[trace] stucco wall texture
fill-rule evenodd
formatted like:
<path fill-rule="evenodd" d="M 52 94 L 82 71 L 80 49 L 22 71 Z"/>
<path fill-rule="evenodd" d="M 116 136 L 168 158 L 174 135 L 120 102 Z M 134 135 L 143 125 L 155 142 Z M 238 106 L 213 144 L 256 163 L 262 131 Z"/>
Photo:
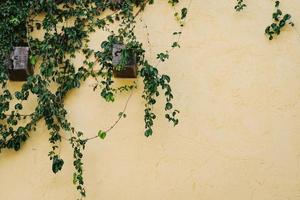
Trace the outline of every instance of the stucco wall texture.
<path fill-rule="evenodd" d="M 287 27 L 278 38 L 271 42 L 264 36 L 264 28 L 272 22 L 271 16 L 275 3 L 270 0 L 259 0 L 247 1 L 248 6 L 244 12 L 236 13 L 233 9 L 235 1 L 216 1 L 192 0 L 181 43 L 181 48 L 172 52 L 170 60 L 166 63 L 160 64 L 159 69 L 163 72 L 170 74 L 175 97 L 175 104 L 180 111 L 180 124 L 174 129 L 164 118 L 163 107 L 158 105 L 155 109 L 159 116 L 156 122 L 154 135 L 149 138 L 144 137 L 143 110 L 144 101 L 141 99 L 142 83 L 138 78 L 138 87 L 128 105 L 127 116 L 103 141 L 95 140 L 88 143 L 85 152 L 85 179 L 87 190 L 87 200 L 260 200 L 300 200 L 300 36 L 294 28 Z M 76 198 L 77 193 L 72 183 L 72 150 L 67 142 L 63 141 L 60 152 L 65 161 L 65 165 L 62 171 L 55 176 L 51 171 L 51 164 L 47 155 L 50 148 L 47 131 L 42 121 L 37 130 L 19 152 L 5 151 L 0 154 L 0 200 L 7 200 L 72 200 Z M 70 110 L 69 119 L 88 136 L 96 135 L 99 129 L 107 129 L 113 122 L 125 104 L 128 94 L 119 95 L 115 103 L 105 103 L 97 92 L 92 91 L 93 80 L 88 80 L 81 88 L 73 91 L 66 99 L 66 106 Z M 148 58 L 155 62 L 156 53 L 168 48 L 172 40 L 172 32 L 178 30 L 178 26 L 174 20 L 171 9 L 164 0 L 160 0 L 153 6 L 149 6 L 141 16 L 143 22 L 139 22 L 138 37 L 145 42 Z M 296 25 L 296 29 L 300 30 L 300 0 L 284 0 L 281 9 L 291 14 Z M 98 48 L 105 35 L 98 32 L 91 36 L 91 47 Z M 12 88 L 18 89 L 21 84 L 9 83 Z M 187 6 L 189 0 L 182 0 L 182 5 Z M 147 30 L 151 44 L 147 44 Z M 121 84 L 123 80 L 115 80 Z"/>

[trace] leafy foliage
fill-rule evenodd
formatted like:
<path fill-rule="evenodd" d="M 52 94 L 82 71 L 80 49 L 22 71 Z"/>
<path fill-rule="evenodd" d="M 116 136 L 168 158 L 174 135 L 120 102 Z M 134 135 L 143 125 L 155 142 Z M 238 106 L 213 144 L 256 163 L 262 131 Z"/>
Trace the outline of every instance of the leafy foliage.
<path fill-rule="evenodd" d="M 292 26 L 294 26 L 294 24 L 291 20 L 291 15 L 289 14 L 283 14 L 283 13 L 279 7 L 280 6 L 280 2 L 278 1 L 276 1 L 275 4 L 276 11 L 272 14 L 272 17 L 274 21 L 272 24 L 265 29 L 265 33 L 268 37 L 270 41 L 271 40 L 276 36 L 280 35 L 282 29 L 288 24 L 289 24 Z"/>
<path fill-rule="evenodd" d="M 175 109 L 172 103 L 173 96 L 169 76 L 159 72 L 157 66 L 152 65 L 145 57 L 145 51 L 141 42 L 137 40 L 135 33 L 136 18 L 149 4 L 153 4 L 155 0 L 101 0 L 29 0 L 25 1 L 15 0 L 5 0 L 0 3 L 0 97 L 0 150 L 9 149 L 19 150 L 24 142 L 29 138 L 31 133 L 36 130 L 37 123 L 43 119 L 49 131 L 49 141 L 52 146 L 48 156 L 52 162 L 52 170 L 55 174 L 62 169 L 64 162 L 59 153 L 59 144 L 63 139 L 68 140 L 73 149 L 74 169 L 73 181 L 81 197 L 86 197 L 86 191 L 84 187 L 83 168 L 83 151 L 88 141 L 97 138 L 104 139 L 117 122 L 126 116 L 123 110 L 115 124 L 108 130 L 98 132 L 95 137 L 85 138 L 83 133 L 75 129 L 73 125 L 67 119 L 68 112 L 65 107 L 64 101 L 70 91 L 81 86 L 83 82 L 90 78 L 94 79 L 96 83 L 93 89 L 107 102 L 114 102 L 117 93 L 130 91 L 134 89 L 135 85 L 125 85 L 116 88 L 114 84 L 113 71 L 116 67 L 124 67 L 131 55 L 135 55 L 139 68 L 140 76 L 143 80 L 144 90 L 142 97 L 145 101 L 145 136 L 153 135 L 153 127 L 156 116 L 153 111 L 153 107 L 156 103 L 156 98 L 162 93 L 165 98 L 165 118 L 176 126 L 178 122 L 177 115 L 179 111 Z M 15 46 L 25 46 L 29 46 L 31 54 L 30 59 L 31 64 L 35 65 L 36 73 L 28 77 L 19 90 L 13 93 L 8 86 L 8 79 L 5 60 Z M 89 47 L 89 35 L 97 30 L 107 31 L 110 35 L 100 44 L 101 50 L 97 51 Z M 122 52 L 122 58 L 119 66 L 113 66 L 112 61 L 112 52 L 113 44 L 124 44 L 125 48 Z M 22 113 L 25 106 L 24 102 L 28 101 L 32 97 L 36 97 L 38 103 L 30 115 Z M 182 29 L 188 9 L 184 8 L 174 14 Z M 166 61 L 169 57 L 169 50 L 157 54 L 158 63 Z M 77 67 L 73 61 L 80 52 L 85 56 L 85 61 Z M 181 31 L 174 33 L 179 39 L 171 45 L 171 50 L 179 46 L 179 40 Z M 43 34 L 43 38 L 34 38 L 30 35 L 34 31 L 39 31 Z M 180 0 L 167 0 L 172 7 L 178 4 Z M 114 23 L 118 26 L 117 31 L 111 28 Z M 42 20 L 38 16 L 45 16 Z M 70 21 L 74 23 L 65 23 Z"/>
<path fill-rule="evenodd" d="M 241 11 L 247 6 L 244 2 L 244 0 L 237 0 L 237 4 L 235 5 L 234 9 L 239 12 L 240 11 Z"/>
<path fill-rule="evenodd" d="M 86 197 L 86 191 L 84 187 L 83 168 L 83 151 L 88 141 L 95 138 L 105 139 L 110 131 L 122 118 L 126 117 L 125 111 L 128 101 L 118 119 L 108 130 L 101 130 L 92 138 L 85 138 L 83 133 L 75 129 L 73 125 L 67 119 L 68 112 L 65 107 L 64 101 L 70 91 L 81 86 L 89 77 L 97 81 L 93 88 L 106 102 L 114 102 L 117 93 L 132 91 L 136 86 L 135 84 L 118 87 L 114 86 L 113 70 L 122 70 L 132 55 L 136 57 L 139 68 L 139 76 L 143 81 L 144 89 L 142 97 L 145 101 L 144 117 L 145 129 L 144 135 L 148 137 L 153 134 L 153 127 L 156 115 L 153 111 L 153 107 L 156 103 L 158 97 L 162 94 L 165 99 L 165 118 L 175 126 L 179 122 L 177 116 L 179 111 L 175 109 L 172 103 L 173 95 L 170 83 L 172 79 L 166 74 L 161 74 L 158 69 L 158 64 L 168 60 L 173 49 L 180 48 L 179 40 L 189 8 L 183 8 L 179 10 L 174 9 L 174 15 L 180 26 L 180 30 L 172 34 L 177 37 L 168 50 L 157 53 L 157 64 L 153 65 L 145 57 L 145 50 L 142 43 L 137 39 L 135 32 L 136 18 L 148 5 L 154 4 L 155 0 L 37 0 L 5 0 L 0 2 L 0 123 L 0 151 L 4 149 L 13 149 L 18 151 L 27 140 L 32 132 L 36 130 L 37 123 L 43 119 L 49 132 L 49 141 L 52 146 L 48 156 L 52 162 L 52 172 L 57 173 L 62 169 L 64 162 L 59 153 L 59 144 L 63 139 L 68 141 L 73 148 L 74 168 L 73 181 L 81 197 Z M 28 78 L 22 85 L 19 91 L 14 92 L 8 88 L 8 76 L 5 61 L 14 46 L 28 46 L 31 52 L 30 63 L 36 66 L 36 73 Z M 276 10 L 272 15 L 274 22 L 264 30 L 270 40 L 281 33 L 282 29 L 288 24 L 293 25 L 290 14 L 283 14 L 279 7 L 280 3 L 276 0 L 275 5 Z M 97 30 L 102 30 L 110 34 L 100 45 L 101 49 L 97 51 L 89 47 L 89 35 Z M 121 63 L 117 66 L 112 65 L 112 49 L 114 44 L 124 44 L 126 48 L 122 50 Z M 27 114 L 22 113 L 26 102 L 33 96 L 37 99 L 37 105 L 31 113 Z M 78 66 L 73 61 L 76 56 L 81 53 L 85 56 L 85 60 Z M 237 0 L 236 11 L 242 11 L 246 6 L 244 0 Z M 30 35 L 34 31 L 39 31 L 43 34 L 43 38 L 34 38 Z M 170 6 L 175 7 L 180 0 L 167 0 Z M 117 30 L 112 29 L 112 25 L 117 25 Z M 38 16 L 44 16 L 42 20 Z"/>
<path fill-rule="evenodd" d="M 273 40 L 274 37 L 280 35 L 282 29 L 288 25 L 288 24 L 292 26 L 293 28 L 294 24 L 291 20 L 292 16 L 289 14 L 283 14 L 283 13 L 279 7 L 280 7 L 280 1 L 276 0 L 278 1 L 275 1 L 275 7 L 276 11 L 272 14 L 273 23 L 271 25 L 267 26 L 265 30 L 265 34 L 268 36 L 269 40 Z M 235 7 L 234 7 L 236 11 L 240 11 L 244 9 L 247 5 L 244 2 L 244 0 L 237 0 L 237 3 Z"/>

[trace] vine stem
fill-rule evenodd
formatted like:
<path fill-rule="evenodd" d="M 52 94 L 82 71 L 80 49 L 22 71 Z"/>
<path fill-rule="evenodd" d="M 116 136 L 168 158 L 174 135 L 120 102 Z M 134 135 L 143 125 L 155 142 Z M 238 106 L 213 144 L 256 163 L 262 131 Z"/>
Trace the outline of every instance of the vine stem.
<path fill-rule="evenodd" d="M 144 6 L 141 6 L 139 10 L 137 12 L 134 17 L 135 18 L 139 15 L 141 11 L 143 11 L 146 5 L 147 4 L 151 1 L 149 0 L 148 0 L 142 5 Z"/>
<path fill-rule="evenodd" d="M 121 116 L 120 114 L 118 118 L 107 130 L 103 131 L 107 133 L 109 132 L 119 123 L 123 116 L 123 115 L 125 112 L 128 106 L 129 102 L 132 97 L 133 93 L 133 89 L 132 89 L 130 94 L 127 99 L 123 109 L 121 113 L 123 114 Z M 95 139 L 99 137 L 100 136 L 96 135 L 94 136 L 83 140 L 86 141 L 87 143 L 87 141 Z"/>
<path fill-rule="evenodd" d="M 182 23 L 183 25 L 181 26 L 179 31 L 180 33 L 177 38 L 176 42 L 179 43 L 182 35 L 183 29 L 185 25 L 185 23 L 187 19 L 188 18 L 185 18 Z M 177 47 L 171 47 L 172 48 L 166 51 L 169 53 L 170 53 Z M 193 0 L 190 0 L 188 4 L 188 10 L 190 10 L 191 5 L 192 1 Z M 159 59 L 156 65 L 157 67 L 162 61 L 160 59 Z"/>
<path fill-rule="evenodd" d="M 35 115 L 33 113 L 31 114 L 22 114 L 16 113 L 18 114 L 3 114 L 6 116 L 17 116 L 18 115 L 22 117 L 27 117 Z"/>
<path fill-rule="evenodd" d="M 28 16 L 27 16 L 25 24 L 26 28 L 26 35 L 28 46 L 31 53 L 32 51 L 30 43 L 30 36 L 29 29 L 28 24 L 29 26 L 29 21 L 30 21 L 37 16 L 36 14 L 31 18 L 32 13 L 30 12 L 32 11 L 30 11 Z"/>
<path fill-rule="evenodd" d="M 31 52 L 30 40 L 29 42 L 30 38 L 29 31 L 28 22 L 26 19 L 26 35 L 27 39 L 28 43 L 27 41 L 28 45 L 30 52 Z"/>

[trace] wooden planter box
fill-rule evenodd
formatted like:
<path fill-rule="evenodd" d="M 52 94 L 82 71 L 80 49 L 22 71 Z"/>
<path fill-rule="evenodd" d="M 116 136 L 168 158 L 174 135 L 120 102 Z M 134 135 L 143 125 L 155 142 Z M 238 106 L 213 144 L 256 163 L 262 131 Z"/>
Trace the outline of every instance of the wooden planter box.
<path fill-rule="evenodd" d="M 29 56 L 30 52 L 29 51 L 29 47 L 25 47 L 24 46 L 20 47 L 14 47 L 11 53 L 6 60 L 5 63 L 7 67 L 8 72 L 8 76 L 10 80 L 15 81 L 26 81 L 28 76 L 32 75 L 33 73 L 33 67 L 30 63 L 29 60 Z"/>
<path fill-rule="evenodd" d="M 114 72 L 114 77 L 119 78 L 136 78 L 137 76 L 137 61 L 136 56 L 135 54 L 131 55 L 123 69 L 119 70 L 117 69 L 120 64 L 122 51 L 125 47 L 125 45 L 121 44 L 115 44 L 113 45 L 112 58 L 112 63 L 114 67 L 113 74 Z"/>

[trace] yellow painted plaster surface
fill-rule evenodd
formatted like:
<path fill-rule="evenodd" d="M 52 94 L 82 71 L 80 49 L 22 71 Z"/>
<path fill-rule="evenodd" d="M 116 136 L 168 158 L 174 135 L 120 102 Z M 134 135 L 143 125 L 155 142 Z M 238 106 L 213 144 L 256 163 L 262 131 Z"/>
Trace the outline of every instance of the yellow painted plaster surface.
<path fill-rule="evenodd" d="M 287 28 L 278 39 L 271 42 L 263 35 L 265 27 L 272 22 L 273 2 L 269 0 L 262 0 L 247 1 L 248 6 L 244 12 L 236 13 L 233 9 L 235 1 L 216 1 L 192 0 L 189 17 L 182 38 L 182 48 L 173 52 L 169 61 L 159 66 L 160 71 L 171 74 L 176 106 L 181 110 L 179 127 L 173 128 L 165 121 L 161 106 L 156 107 L 159 116 L 156 122 L 154 135 L 150 138 L 143 137 L 143 107 L 144 103 L 141 99 L 142 83 L 138 79 L 138 86 L 128 106 L 127 118 L 123 120 L 110 133 L 104 141 L 96 140 L 89 142 L 84 154 L 85 174 L 88 200 L 300 200 L 300 35 L 292 28 Z M 50 147 L 46 128 L 40 123 L 37 130 L 19 152 L 4 151 L 0 156 L 0 200 L 74 200 L 77 194 L 72 183 L 72 151 L 66 141 L 61 144 L 61 154 L 65 160 L 65 166 L 60 174 L 54 175 L 51 171 L 51 164 L 47 156 Z M 97 92 L 92 91 L 93 80 L 88 80 L 81 88 L 72 92 L 66 99 L 66 106 L 70 110 L 69 119 L 88 136 L 94 136 L 99 129 L 106 129 L 116 119 L 126 100 L 128 94 L 119 95 L 115 104 L 105 103 Z M 178 30 L 172 15 L 172 11 L 165 1 L 160 0 L 156 5 L 148 7 L 142 17 L 143 21 L 138 28 L 138 34 L 149 52 L 147 56 L 155 62 L 155 53 L 167 49 L 172 41 L 171 33 Z M 285 0 L 282 4 L 282 9 L 292 14 L 295 25 L 300 27 L 300 2 L 296 0 Z M 98 48 L 104 34 L 98 33 L 92 35 L 91 47 Z M 147 37 L 145 24 L 147 24 L 151 46 L 147 46 Z M 11 83 L 11 88 L 18 89 L 20 84 Z M 183 0 L 183 4 L 187 6 L 188 0 Z"/>

